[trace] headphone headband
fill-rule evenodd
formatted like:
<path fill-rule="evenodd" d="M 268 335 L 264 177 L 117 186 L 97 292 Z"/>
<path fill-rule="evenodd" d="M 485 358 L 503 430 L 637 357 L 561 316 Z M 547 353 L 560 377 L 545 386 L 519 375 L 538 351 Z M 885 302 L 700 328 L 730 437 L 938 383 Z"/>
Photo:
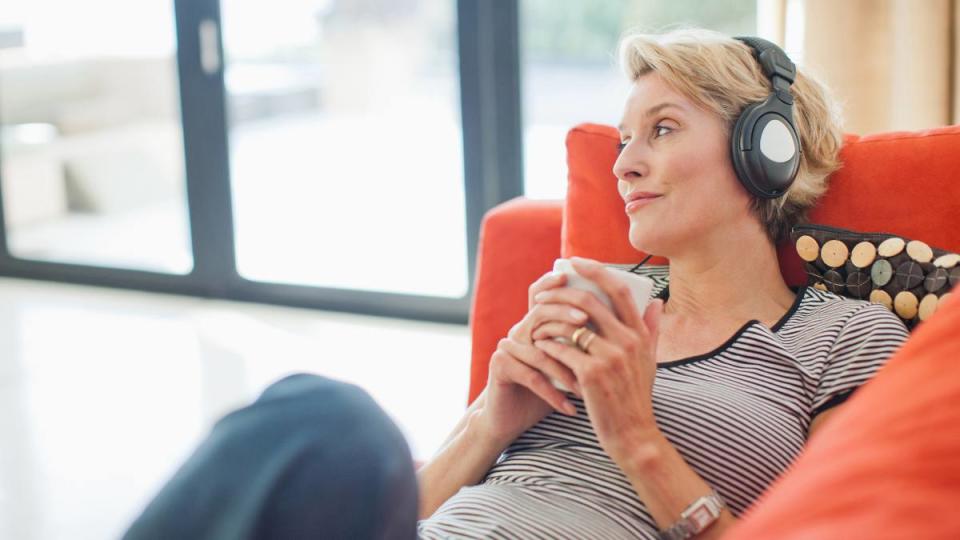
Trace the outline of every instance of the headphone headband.
<path fill-rule="evenodd" d="M 783 90 L 788 91 L 797 77 L 797 67 L 786 53 L 777 44 L 758 37 L 746 36 L 737 36 L 732 38 L 747 44 L 753 51 L 753 55 L 763 72 L 773 85 L 774 90 L 779 91 Z"/>
<path fill-rule="evenodd" d="M 779 46 L 767 40 L 760 38 L 748 36 L 737 36 L 733 38 L 750 46 L 753 50 L 755 58 L 761 67 L 765 75 L 772 81 L 777 77 L 782 78 L 791 85 L 796 77 L 796 66 Z"/>
<path fill-rule="evenodd" d="M 742 111 L 733 128 L 731 139 L 731 158 L 737 176 L 748 191 L 759 198 L 770 199 L 783 195 L 791 185 L 798 171 L 801 151 L 799 137 L 793 122 L 793 112 L 794 100 L 790 90 L 797 74 L 796 66 L 779 46 L 765 39 L 749 36 L 733 37 L 751 47 L 755 59 L 772 85 L 772 92 L 765 100 L 749 105 Z"/>

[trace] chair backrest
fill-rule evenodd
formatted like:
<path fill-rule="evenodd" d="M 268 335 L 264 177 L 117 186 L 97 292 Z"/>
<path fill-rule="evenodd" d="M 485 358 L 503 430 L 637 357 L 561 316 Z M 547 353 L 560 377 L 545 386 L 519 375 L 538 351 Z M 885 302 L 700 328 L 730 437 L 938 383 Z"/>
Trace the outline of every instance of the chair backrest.
<path fill-rule="evenodd" d="M 842 167 L 830 177 L 829 189 L 810 213 L 810 222 L 867 232 L 885 232 L 925 241 L 930 245 L 951 251 L 960 251 L 960 125 L 913 132 L 891 132 L 866 136 L 846 135 L 841 153 Z M 582 124 L 571 129 L 567 136 L 568 192 L 565 201 L 561 252 L 563 257 L 581 256 L 609 263 L 635 263 L 646 255 L 631 246 L 628 239 L 629 224 L 612 170 L 620 137 L 614 127 L 596 124 Z M 806 280 L 801 260 L 788 240 L 778 246 L 781 269 L 789 285 L 802 285 Z M 653 257 L 649 264 L 668 264 L 666 259 Z"/>

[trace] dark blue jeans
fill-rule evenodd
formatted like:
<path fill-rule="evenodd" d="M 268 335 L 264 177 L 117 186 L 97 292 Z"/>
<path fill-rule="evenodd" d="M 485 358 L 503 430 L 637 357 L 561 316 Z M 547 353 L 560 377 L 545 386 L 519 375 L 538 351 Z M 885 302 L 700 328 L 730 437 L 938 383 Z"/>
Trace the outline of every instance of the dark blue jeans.
<path fill-rule="evenodd" d="M 315 375 L 299 374 L 284 378 L 268 387 L 254 403 L 235 411 L 218 421 L 205 439 L 132 524 L 123 538 L 131 540 L 148 539 L 415 539 L 418 504 L 417 484 L 410 449 L 398 428 L 368 394 L 358 386 Z"/>

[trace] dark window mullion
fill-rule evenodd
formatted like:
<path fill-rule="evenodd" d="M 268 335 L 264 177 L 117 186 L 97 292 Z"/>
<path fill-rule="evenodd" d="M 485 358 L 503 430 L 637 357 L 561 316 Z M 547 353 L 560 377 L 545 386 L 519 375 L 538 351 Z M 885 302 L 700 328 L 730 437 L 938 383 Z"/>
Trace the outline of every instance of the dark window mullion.
<path fill-rule="evenodd" d="M 234 232 L 229 166 L 224 78 L 224 67 L 219 0 L 176 0 L 178 45 L 178 64 L 180 85 L 188 202 L 194 262 L 193 273 L 211 296 L 229 296 L 228 291 L 239 283 L 235 261 Z M 214 50 L 203 52 L 203 46 L 210 47 L 212 42 L 201 43 L 201 25 L 206 25 L 208 39 L 212 39 Z M 212 64 L 204 67 L 201 57 L 212 52 L 218 63 L 211 73 Z"/>
<path fill-rule="evenodd" d="M 518 31 L 518 5 L 516 0 L 503 0 L 496 2 L 480 0 L 458 0 L 459 8 L 461 87 L 467 207 L 471 228 L 478 231 L 482 214 L 498 204 L 522 194 L 522 129 Z"/>

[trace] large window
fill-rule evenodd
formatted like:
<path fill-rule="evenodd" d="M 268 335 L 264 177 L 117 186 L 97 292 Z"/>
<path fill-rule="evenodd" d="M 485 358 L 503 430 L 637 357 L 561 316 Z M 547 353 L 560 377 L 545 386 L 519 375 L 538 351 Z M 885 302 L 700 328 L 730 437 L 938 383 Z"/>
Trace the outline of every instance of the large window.
<path fill-rule="evenodd" d="M 566 195 L 567 177 L 564 141 L 568 130 L 579 123 L 590 122 L 617 125 L 629 84 L 619 70 L 615 56 L 618 38 L 625 30 L 635 28 L 654 32 L 680 25 L 701 26 L 734 35 L 755 33 L 757 27 L 756 12 L 757 0 L 714 0 L 707 2 L 696 0 L 583 0 L 559 3 L 553 0 L 520 0 L 521 62 L 524 128 L 524 193 L 529 198 L 562 199 Z"/>
<path fill-rule="evenodd" d="M 457 62 L 456 7 L 450 0 L 330 2 L 222 0 L 229 116 L 230 164 L 236 232 L 237 267 L 242 276 L 253 280 L 424 295 L 459 297 L 467 293 L 467 257 Z"/>
<path fill-rule="evenodd" d="M 170 1 L 95 0 L 81 3 L 55 0 L 6 1 L 0 13 L 0 158 L 7 247 L 13 257 L 184 274 L 191 270 L 193 263 L 187 217 L 173 13 Z"/>
<path fill-rule="evenodd" d="M 504 174 L 503 145 L 519 132 L 509 124 L 488 121 L 515 92 L 516 68 L 502 63 L 517 51 L 487 46 L 517 37 L 515 4 L 509 0 L 495 5 L 465 0 L 285 0 L 267 3 L 239 0 L 97 1 L 80 5 L 63 0 L 15 0 L 0 11 L 0 275 L 57 280 L 449 322 L 467 323 L 481 218 L 488 209 L 518 193 L 519 174 Z"/>

